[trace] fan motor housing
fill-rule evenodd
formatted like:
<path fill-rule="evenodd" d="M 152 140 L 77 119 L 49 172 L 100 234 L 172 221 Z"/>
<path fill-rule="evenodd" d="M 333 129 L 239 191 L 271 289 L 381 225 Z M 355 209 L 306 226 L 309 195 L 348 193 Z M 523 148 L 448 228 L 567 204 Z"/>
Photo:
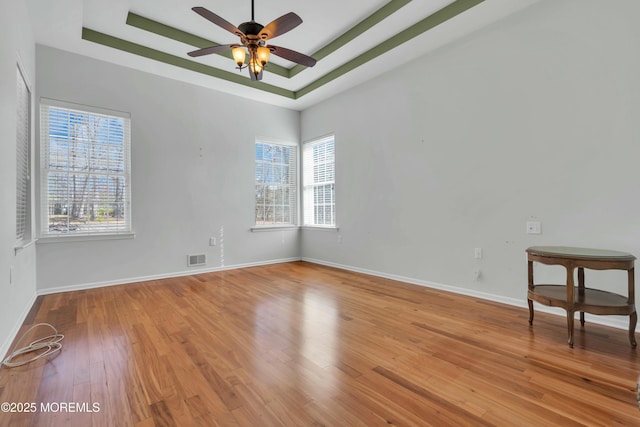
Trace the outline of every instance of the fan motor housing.
<path fill-rule="evenodd" d="M 242 23 L 238 27 L 238 29 L 244 33 L 246 35 L 252 35 L 257 36 L 264 27 L 264 26 L 254 21 L 250 21 Z"/>

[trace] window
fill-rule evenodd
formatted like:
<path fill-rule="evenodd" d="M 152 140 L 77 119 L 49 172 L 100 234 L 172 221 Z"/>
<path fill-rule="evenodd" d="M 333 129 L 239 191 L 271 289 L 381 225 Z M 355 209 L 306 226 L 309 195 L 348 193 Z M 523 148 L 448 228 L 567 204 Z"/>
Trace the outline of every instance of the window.
<path fill-rule="evenodd" d="M 255 221 L 256 226 L 275 225 L 281 226 L 290 225 L 297 225 L 297 147 L 292 144 L 273 143 L 261 141 L 256 141 L 255 148 Z"/>
<path fill-rule="evenodd" d="M 103 110 L 44 99 L 41 104 L 41 190 L 41 236 L 70 235 L 92 235 L 126 233 L 131 233 L 130 202 L 130 121 L 129 114 Z"/>
<path fill-rule="evenodd" d="M 31 173 L 31 149 L 30 138 L 31 134 L 30 130 L 31 126 L 31 94 L 30 90 L 20 66 L 18 64 L 17 69 L 17 89 L 16 156 L 16 239 L 17 245 L 21 247 L 28 243 L 31 239 L 31 183 L 30 179 Z"/>
<path fill-rule="evenodd" d="M 313 226 L 336 226 L 335 209 L 335 161 L 334 136 L 332 136 L 308 142 L 303 145 L 303 175 L 304 225 Z"/>

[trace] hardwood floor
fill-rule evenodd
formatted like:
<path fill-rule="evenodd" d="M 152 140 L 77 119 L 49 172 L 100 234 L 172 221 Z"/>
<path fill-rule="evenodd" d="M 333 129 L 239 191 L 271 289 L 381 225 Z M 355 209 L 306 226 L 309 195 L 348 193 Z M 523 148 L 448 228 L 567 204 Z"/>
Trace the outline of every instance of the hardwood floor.
<path fill-rule="evenodd" d="M 533 328 L 528 325 L 528 310 L 302 262 L 294 262 L 39 297 L 21 331 L 38 322 L 52 323 L 65 337 L 61 353 L 23 367 L 0 370 L 0 402 L 35 403 L 36 413 L 0 413 L 0 426 L 310 426 L 374 426 L 378 425 L 451 426 L 603 426 L 640 425 L 640 413 L 636 399 L 636 380 L 640 370 L 637 351 L 631 349 L 625 331 L 587 323 L 584 330 L 577 328 L 573 350 L 566 345 L 566 318 L 536 312 Z M 60 411 L 60 403 L 77 402 L 76 412 Z M 521 285 L 526 299 L 526 276 Z"/>

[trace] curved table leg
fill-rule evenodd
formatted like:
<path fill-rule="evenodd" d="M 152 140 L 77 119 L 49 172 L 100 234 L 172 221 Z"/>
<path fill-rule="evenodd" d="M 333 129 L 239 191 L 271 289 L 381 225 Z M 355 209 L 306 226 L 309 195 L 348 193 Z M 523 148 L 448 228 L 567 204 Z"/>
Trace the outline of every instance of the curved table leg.
<path fill-rule="evenodd" d="M 637 346 L 637 342 L 636 342 L 634 333 L 636 328 L 637 320 L 637 314 L 634 310 L 634 312 L 630 314 L 629 334 L 629 338 L 631 346 L 635 349 Z"/>
<path fill-rule="evenodd" d="M 578 294 L 580 299 L 584 299 L 585 289 L 585 281 L 584 268 L 579 266 L 578 271 Z M 580 319 L 581 327 L 584 327 L 585 321 L 585 317 L 584 312 L 580 311 Z"/>
<path fill-rule="evenodd" d="M 529 325 L 532 325 L 534 316 L 534 312 L 533 301 L 530 299 L 528 299 L 529 311 Z"/>
<path fill-rule="evenodd" d="M 567 312 L 568 340 L 568 343 L 569 347 L 573 348 L 573 344 L 574 342 L 573 338 L 574 328 L 574 312 L 569 310 Z"/>

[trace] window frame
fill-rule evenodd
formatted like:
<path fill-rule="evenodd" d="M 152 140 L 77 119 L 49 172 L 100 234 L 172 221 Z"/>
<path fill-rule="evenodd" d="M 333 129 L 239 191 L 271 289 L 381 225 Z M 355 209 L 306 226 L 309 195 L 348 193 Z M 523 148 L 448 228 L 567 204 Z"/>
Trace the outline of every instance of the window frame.
<path fill-rule="evenodd" d="M 336 188 L 336 167 L 335 134 L 330 134 L 307 141 L 302 144 L 302 168 L 302 183 L 301 187 L 302 195 L 301 199 L 302 209 L 302 224 L 303 228 L 338 230 L 337 213 Z M 333 143 L 333 181 L 325 181 L 324 185 L 331 185 L 333 208 L 332 212 L 333 222 L 329 224 L 320 224 L 316 223 L 315 212 L 316 207 L 314 194 L 307 191 L 322 185 L 314 182 L 310 183 L 306 182 L 313 174 L 313 157 L 308 157 L 308 152 L 314 147 L 329 142 Z M 313 215 L 313 222 L 308 222 L 309 216 Z M 306 163 L 310 158 L 311 164 Z M 309 214 L 309 209 L 314 212 Z M 310 172 L 309 167 L 312 168 Z"/>
<path fill-rule="evenodd" d="M 16 252 L 30 245 L 34 240 L 32 212 L 33 206 L 33 187 L 32 183 L 33 173 L 32 165 L 33 153 L 32 133 L 33 115 L 33 94 L 31 82 L 19 57 L 16 62 L 16 137 L 16 241 L 15 248 Z M 21 102 L 25 100 L 20 98 L 20 90 L 23 86 L 26 92 L 26 124 L 21 119 L 20 111 Z M 25 135 L 21 140 L 21 129 Z"/>
<path fill-rule="evenodd" d="M 40 98 L 40 117 L 39 135 L 40 145 L 40 176 L 39 199 L 40 222 L 38 228 L 38 243 L 51 243 L 63 241 L 75 241 L 134 238 L 132 218 L 131 163 L 131 117 L 130 113 L 46 98 Z M 50 145 L 49 136 L 49 119 L 48 114 L 50 108 L 62 109 L 92 116 L 105 116 L 110 119 L 123 119 L 123 171 L 119 173 L 106 173 L 109 177 L 114 176 L 122 177 L 124 181 L 123 190 L 123 227 L 108 228 L 104 230 L 92 229 L 80 232 L 62 231 L 50 231 L 49 216 L 50 209 L 48 176 L 51 170 L 46 163 Z M 84 174 L 88 176 L 97 175 L 105 175 L 105 172 L 101 172 L 94 169 L 89 169 Z"/>
<path fill-rule="evenodd" d="M 277 230 L 299 228 L 300 219 L 299 216 L 300 209 L 299 208 L 299 186 L 300 180 L 299 173 L 300 151 L 298 143 L 265 137 L 256 137 L 253 145 L 254 151 L 254 157 L 253 161 L 254 165 L 254 193 L 254 224 L 251 228 L 252 231 L 260 231 Z M 265 223 L 259 224 L 257 220 L 258 218 L 257 211 L 258 207 L 256 195 L 258 185 L 265 185 L 264 182 L 259 183 L 257 177 L 257 172 L 259 159 L 257 157 L 257 145 L 259 144 L 274 146 L 285 147 L 294 151 L 294 155 L 290 158 L 288 166 L 289 168 L 288 179 L 294 178 L 295 182 L 286 184 L 289 188 L 289 213 L 290 221 L 287 223 Z"/>

